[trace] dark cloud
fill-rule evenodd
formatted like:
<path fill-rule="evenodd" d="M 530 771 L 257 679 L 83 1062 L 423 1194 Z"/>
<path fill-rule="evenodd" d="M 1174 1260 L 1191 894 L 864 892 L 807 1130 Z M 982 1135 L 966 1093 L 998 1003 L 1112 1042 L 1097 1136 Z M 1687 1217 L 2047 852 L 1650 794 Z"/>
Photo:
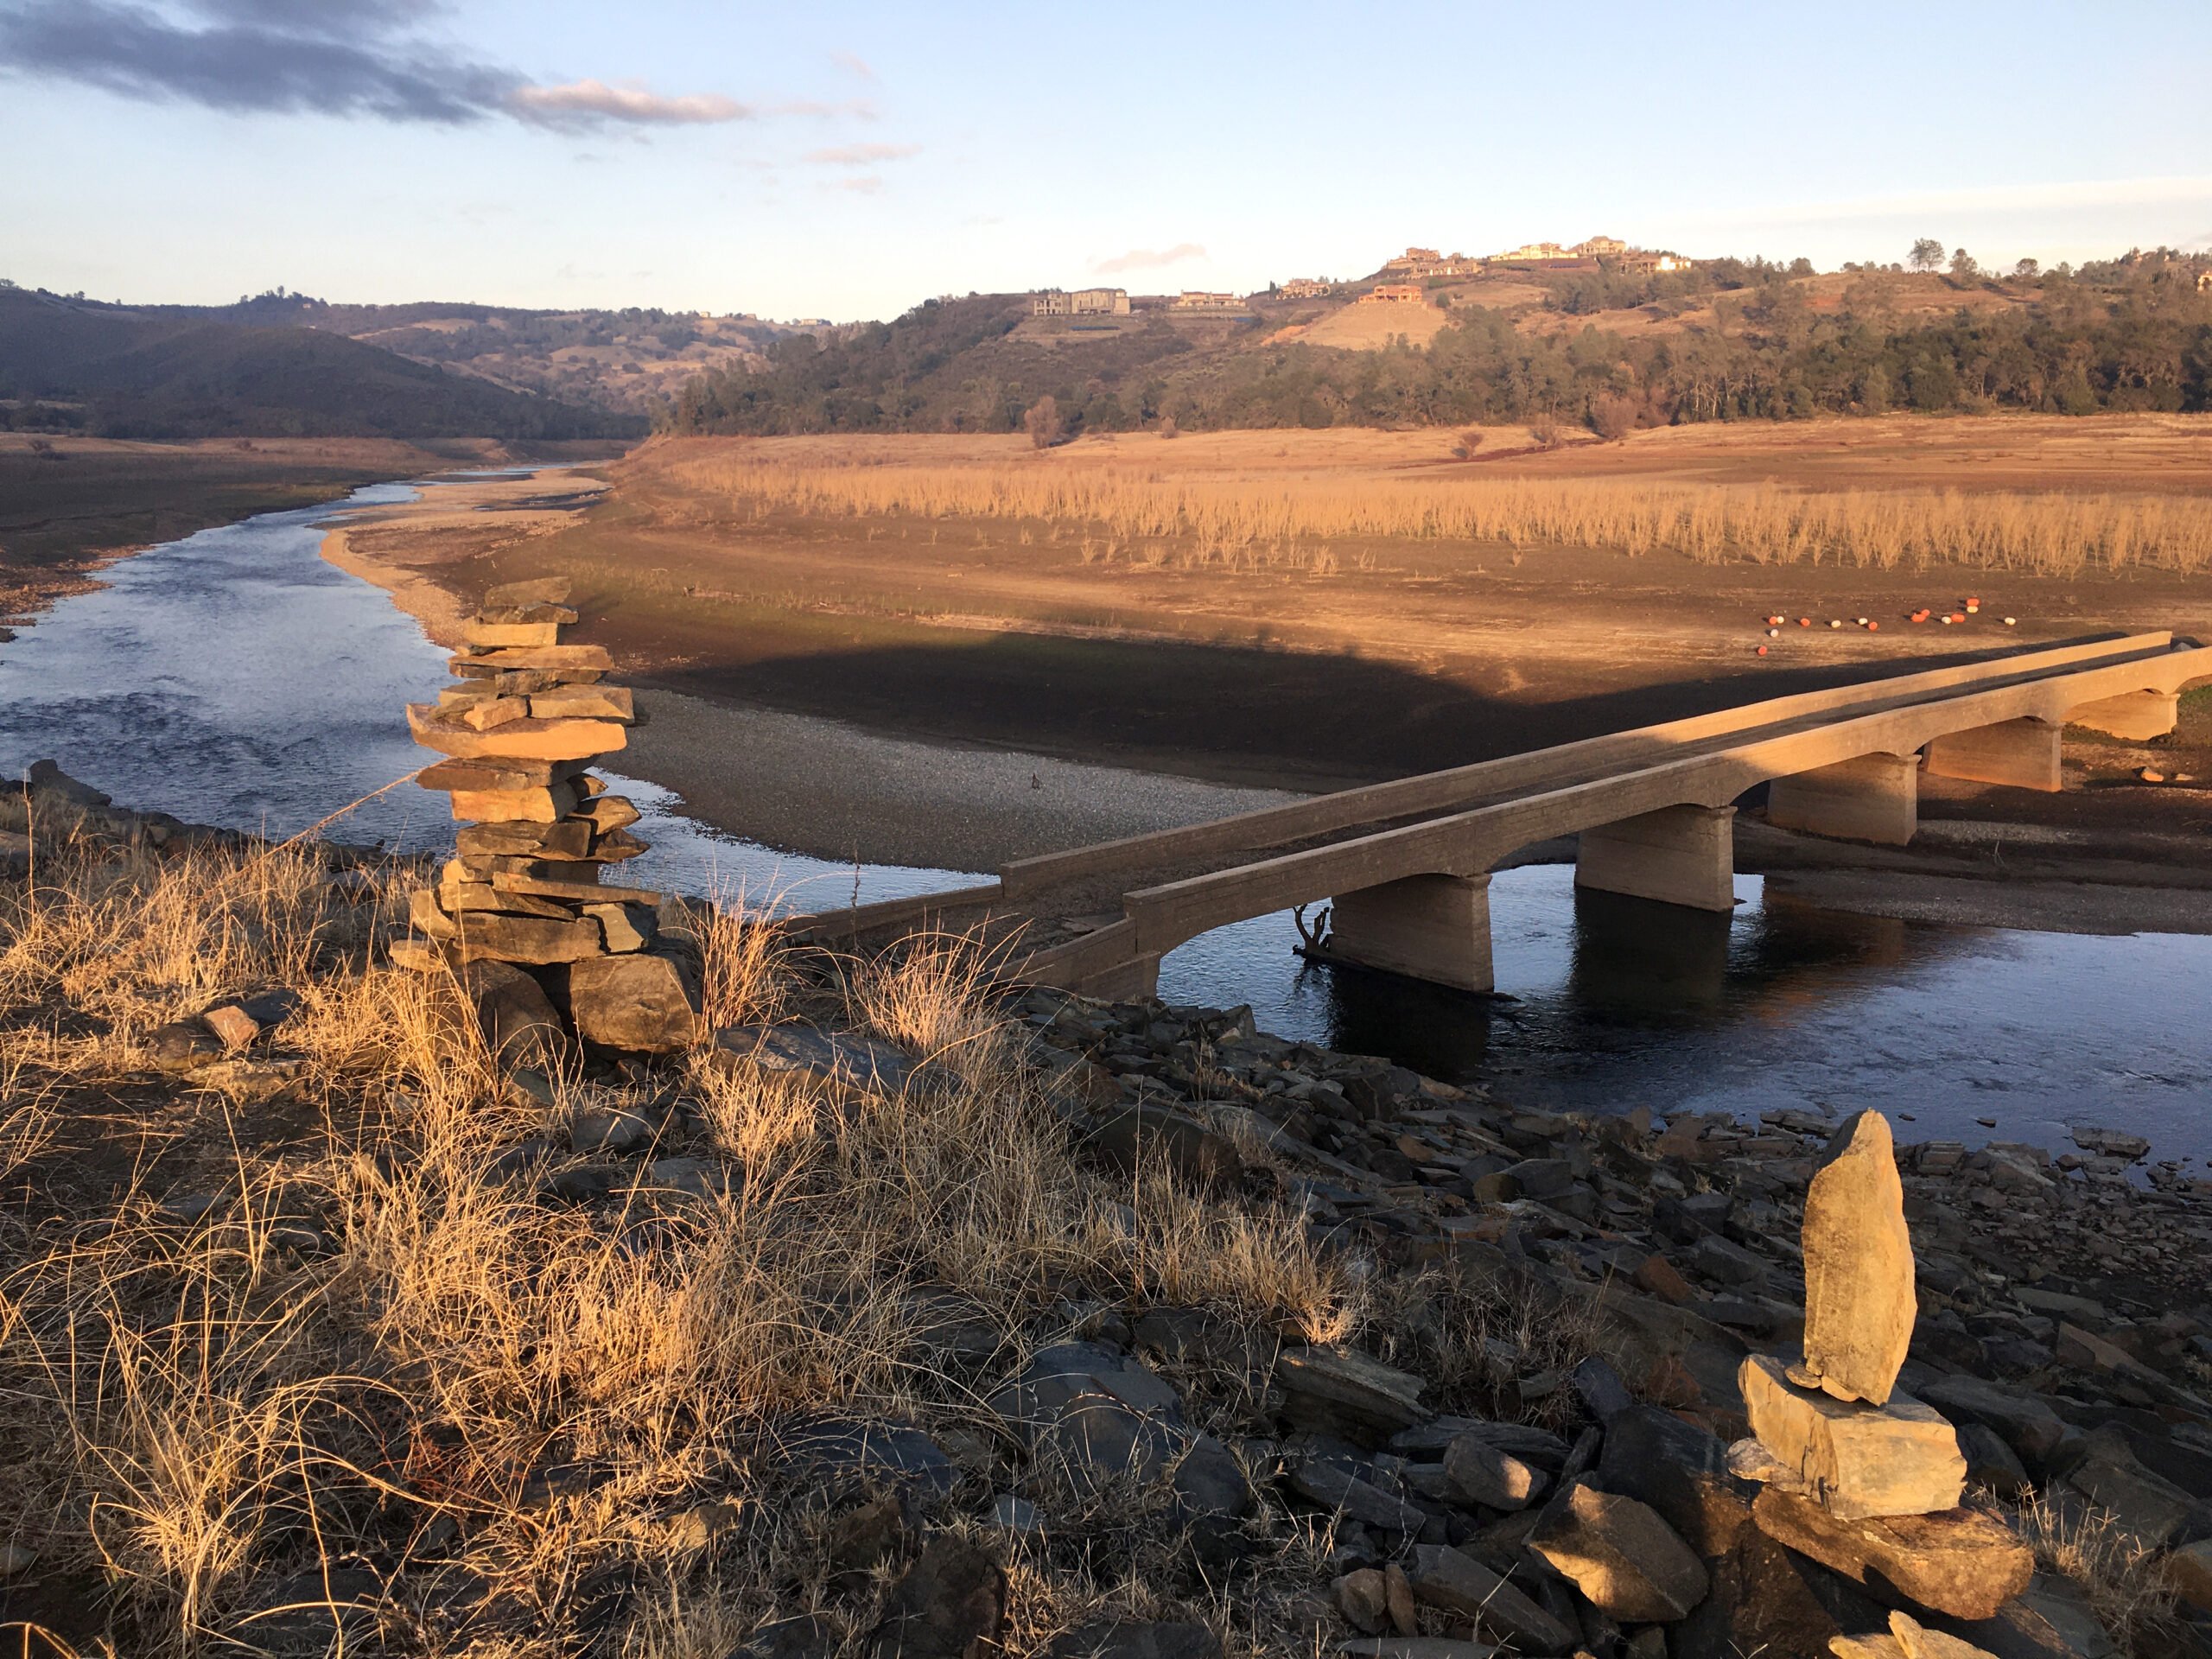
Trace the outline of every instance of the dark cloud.
<path fill-rule="evenodd" d="M 91 0 L 44 0 L 0 7 L 0 66 L 17 72 L 75 80 L 134 97 L 178 99 L 230 111 L 315 111 L 374 116 L 393 120 L 459 123 L 478 120 L 498 111 L 522 79 L 512 73 L 389 37 L 378 26 L 396 7 L 371 5 L 368 31 L 352 39 L 264 22 L 213 21 L 207 28 L 185 28 L 153 11 Z M 223 14 L 308 11 L 269 0 L 229 0 L 206 10 Z"/>
<path fill-rule="evenodd" d="M 718 94 L 671 96 L 588 79 L 547 86 L 414 34 L 414 26 L 445 8 L 430 0 L 186 0 L 193 21 L 116 0 L 0 0 L 0 71 L 72 80 L 139 99 L 182 101 L 234 112 L 313 111 L 409 122 L 463 124 L 503 115 L 535 125 L 566 128 L 714 124 L 750 118 L 755 110 Z"/>

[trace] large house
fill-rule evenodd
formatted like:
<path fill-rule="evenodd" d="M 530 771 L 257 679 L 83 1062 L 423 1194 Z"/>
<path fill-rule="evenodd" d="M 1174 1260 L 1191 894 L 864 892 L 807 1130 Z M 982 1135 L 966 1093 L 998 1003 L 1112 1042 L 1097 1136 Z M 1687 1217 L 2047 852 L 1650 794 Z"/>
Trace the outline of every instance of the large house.
<path fill-rule="evenodd" d="M 1426 303 L 1424 289 L 1417 283 L 1377 283 L 1360 298 L 1359 303 Z"/>
<path fill-rule="evenodd" d="M 1286 281 L 1279 285 L 1276 295 L 1281 298 L 1296 300 L 1326 296 L 1334 292 L 1337 284 L 1324 280 L 1302 278 Z"/>
<path fill-rule="evenodd" d="M 1408 247 L 1405 252 L 1386 262 L 1382 270 L 1390 276 L 1402 280 L 1417 281 L 1432 277 L 1471 277 L 1481 274 L 1482 263 L 1456 251 L 1447 257 L 1433 249 Z"/>
<path fill-rule="evenodd" d="M 1127 290 L 1116 288 L 1095 288 L 1068 291 L 1048 289 L 1032 296 L 1032 315 L 1039 316 L 1122 315 L 1130 314 L 1131 307 Z"/>
<path fill-rule="evenodd" d="M 1217 312 L 1242 311 L 1246 308 L 1245 302 L 1234 293 L 1186 290 L 1168 302 L 1169 309 L 1187 312 Z"/>

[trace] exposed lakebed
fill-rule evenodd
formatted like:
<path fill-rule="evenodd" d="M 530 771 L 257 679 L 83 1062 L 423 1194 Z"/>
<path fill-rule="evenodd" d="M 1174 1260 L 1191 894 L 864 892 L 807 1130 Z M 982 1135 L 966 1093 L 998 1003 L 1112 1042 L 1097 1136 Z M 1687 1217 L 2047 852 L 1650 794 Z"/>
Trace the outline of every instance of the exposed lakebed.
<path fill-rule="evenodd" d="M 1499 873 L 1491 890 L 1500 1000 L 1471 999 L 1376 976 L 1303 964 L 1287 916 L 1260 918 L 1192 942 L 1162 964 L 1162 996 L 1219 1007 L 1249 1001 L 1263 1030 L 1356 1052 L 1380 1053 L 1450 1081 L 1480 1081 L 1528 1105 L 1733 1112 L 1883 1109 L 1900 1118 L 1900 1137 L 2024 1141 L 2066 1152 L 2070 1125 L 2111 1125 L 2149 1137 L 2158 1157 L 2199 1159 L 2212 1148 L 2212 937 L 2160 934 L 2093 936 L 1947 926 L 1842 913 L 1768 896 L 1758 878 L 1739 878 L 1738 912 L 1711 925 L 1574 894 L 1570 868 L 1535 865 Z M 400 713 L 444 683 L 444 655 L 382 591 L 318 556 L 329 506 L 264 515 L 156 548 L 109 569 L 102 590 L 67 598 L 0 652 L 0 769 L 11 778 L 43 756 L 124 803 L 204 823 L 288 836 L 342 812 L 327 832 L 336 839 L 430 851 L 451 841 L 442 799 L 407 784 L 375 794 L 423 764 Z M 720 890 L 804 910 L 899 896 L 963 880 L 955 872 L 808 859 L 734 838 L 684 815 L 676 795 L 651 783 L 617 779 L 647 815 L 639 830 L 654 849 L 631 868 L 640 881 L 694 894 Z M 412 486 L 391 484 L 356 492 L 350 505 L 405 500 Z"/>

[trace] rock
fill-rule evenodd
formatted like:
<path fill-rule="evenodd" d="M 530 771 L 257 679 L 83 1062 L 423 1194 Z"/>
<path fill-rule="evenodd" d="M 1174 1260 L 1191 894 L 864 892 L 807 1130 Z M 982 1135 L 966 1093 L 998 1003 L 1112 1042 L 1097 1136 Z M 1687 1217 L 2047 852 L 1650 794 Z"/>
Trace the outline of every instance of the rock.
<path fill-rule="evenodd" d="M 1373 1568 L 1361 1568 L 1339 1577 L 1332 1586 L 1332 1597 L 1340 1615 L 1356 1630 L 1370 1635 L 1382 1632 L 1389 1620 L 1389 1598 L 1382 1572 Z"/>
<path fill-rule="evenodd" d="M 1697 1291 L 1664 1256 L 1655 1253 L 1647 1256 L 1638 1264 L 1631 1276 L 1631 1282 L 1638 1288 L 1675 1306 L 1683 1306 L 1697 1300 Z"/>
<path fill-rule="evenodd" d="M 1372 1528 L 1402 1535 L 1418 1535 L 1427 1521 L 1427 1512 L 1395 1497 L 1325 1459 L 1307 1458 L 1294 1467 L 1286 1478 L 1293 1490 L 1311 1501 Z"/>
<path fill-rule="evenodd" d="M 1130 1356 L 1100 1344 L 1071 1341 L 1040 1350 L 1012 1382 L 991 1395 L 987 1403 L 1009 1427 L 1027 1435 L 1051 1421 L 1071 1403 L 1087 1395 L 1105 1395 L 1143 1414 L 1178 1426 L 1182 1422 L 1179 1397 L 1172 1385 Z"/>
<path fill-rule="evenodd" d="M 2086 1151 L 2101 1155 L 2120 1157 L 2130 1162 L 2139 1161 L 2146 1157 L 2151 1148 L 2148 1141 L 2138 1135 L 2102 1128 L 2080 1127 L 2069 1131 L 2075 1145 Z"/>
<path fill-rule="evenodd" d="M 1396 1635 L 1356 1638 L 1339 1643 L 1335 1653 L 1355 1659 L 1493 1659 L 1502 1650 L 1490 1643 L 1443 1637 Z"/>
<path fill-rule="evenodd" d="M 2090 1432 L 2083 1457 L 2065 1474 L 2065 1483 L 2110 1512 L 2119 1526 L 2145 1547 L 2157 1549 L 2176 1538 L 2190 1523 L 2195 1503 L 2189 1493 L 2145 1466 L 2138 1459 L 2118 1428 L 2107 1425 Z"/>
<path fill-rule="evenodd" d="M 1223 1649 L 1218 1637 L 1205 1625 L 1191 1622 L 1146 1623 L 1095 1621 L 1056 1638 L 1046 1650 L 1047 1659 L 1221 1659 Z"/>
<path fill-rule="evenodd" d="M 1935 1411 L 1908 1395 L 1897 1394 L 1885 1406 L 1847 1402 L 1794 1387 L 1779 1360 L 1757 1354 L 1745 1359 L 1738 1376 L 1753 1433 L 1777 1459 L 1818 1493 L 1825 1508 L 1840 1520 L 1934 1512 L 1955 1508 L 1963 1491 L 1966 1466 L 1951 1426 Z"/>
<path fill-rule="evenodd" d="M 988 1523 L 995 1529 L 1026 1541 L 1041 1543 L 1047 1539 L 1049 1531 L 1039 1511 L 1032 1502 L 1017 1495 L 1001 1493 L 995 1498 Z"/>
<path fill-rule="evenodd" d="M 2030 1478 L 2017 1455 L 1994 1431 L 1980 1423 L 1967 1423 L 1957 1429 L 1958 1445 L 1967 1464 L 1967 1480 L 1971 1486 L 1985 1489 L 2008 1501 L 2017 1500 L 2031 1487 Z"/>
<path fill-rule="evenodd" d="M 903 1425 L 874 1423 L 861 1424 L 824 1418 L 791 1428 L 783 1436 L 780 1448 L 787 1462 L 817 1482 L 874 1486 L 887 1481 L 924 1488 L 939 1495 L 947 1494 L 958 1484 L 959 1472 L 940 1446 L 920 1431 Z"/>
<path fill-rule="evenodd" d="M 675 1052 L 690 1046 L 697 1033 L 698 1012 L 695 994 L 674 961 L 664 957 L 640 954 L 594 958 L 572 963 L 565 974 L 566 1001 L 577 1033 L 585 1041 L 607 1048 L 639 1053 Z"/>
<path fill-rule="evenodd" d="M 1904 1650 L 1892 1636 L 1885 1632 L 1862 1637 L 1840 1636 L 1832 1638 L 1827 1651 L 1835 1659 L 1904 1659 Z"/>
<path fill-rule="evenodd" d="M 1579 1644 L 1579 1633 L 1497 1573 L 1458 1549 L 1427 1544 L 1417 1546 L 1406 1572 L 1416 1600 L 1461 1616 L 1535 1654 L 1564 1655 Z"/>
<path fill-rule="evenodd" d="M 2032 1472 L 2047 1477 L 2051 1459 L 2066 1440 L 2066 1425 L 2040 1396 L 2002 1383 L 1963 1374 L 1933 1377 L 1922 1387 L 1926 1401 L 1951 1415 L 1984 1424 L 2001 1437 Z"/>
<path fill-rule="evenodd" d="M 1425 1383 L 1421 1377 L 1389 1368 L 1357 1351 L 1308 1347 L 1287 1350 L 1279 1357 L 1273 1376 L 1285 1394 L 1284 1417 L 1294 1427 L 1341 1434 L 1347 1439 L 1374 1440 L 1410 1427 L 1428 1415 L 1419 1402 Z"/>
<path fill-rule="evenodd" d="M 1146 1161 L 1159 1160 L 1192 1184 L 1223 1191 L 1233 1189 L 1242 1179 L 1243 1160 L 1230 1137 L 1192 1115 L 1141 1101 L 1111 1113 L 1086 1142 L 1092 1153 L 1110 1167 L 1123 1173 L 1135 1173 Z"/>
<path fill-rule="evenodd" d="M 887 1601 L 883 1618 L 871 1637 L 871 1652 L 880 1659 L 979 1659 L 994 1651 L 1005 1624 L 1007 1575 L 1000 1565 L 968 1540 L 948 1532 L 935 1535 L 895 1586 Z"/>
<path fill-rule="evenodd" d="M 2161 1564 L 2161 1573 L 2179 1601 L 2200 1612 L 2212 1614 L 2212 1541 L 2200 1541 L 2176 1548 Z"/>
<path fill-rule="evenodd" d="M 893 1046 L 852 1032 L 827 1032 L 803 1023 L 768 1027 L 752 1026 L 725 1028 L 716 1033 L 714 1056 L 721 1064 L 741 1065 L 766 1074 L 804 1075 L 820 1081 L 885 1092 L 896 1092 L 906 1084 L 913 1065 L 906 1054 Z"/>
<path fill-rule="evenodd" d="M 1755 1523 L 1769 1536 L 1860 1585 L 1889 1586 L 1912 1602 L 1962 1619 L 1985 1619 L 2027 1586 L 2034 1570 L 2031 1550 L 2000 1519 L 1980 1509 L 1956 1508 L 1940 1513 L 1844 1519 L 1807 1499 L 1770 1490 L 1762 1492 L 1752 1507 Z"/>
<path fill-rule="evenodd" d="M 1652 1509 L 1630 1497 L 1606 1492 L 1580 1480 L 1549 1503 L 1528 1541 L 1529 1548 L 1577 1586 L 1582 1595 L 1607 1617 L 1624 1623 L 1660 1623 L 1681 1619 L 1706 1596 L 1710 1586 L 1707 1573 L 1694 1554 Z"/>
<path fill-rule="evenodd" d="M 1850 1119 L 1830 1143 L 1807 1189 L 1802 1230 L 1806 1283 L 1803 1366 L 1798 1380 L 1845 1402 L 1864 1401 L 1877 1406 L 1887 1402 L 1909 1349 L 1916 1312 L 1914 1259 L 1888 1122 L 1879 1112 L 1864 1111 Z"/>
<path fill-rule="evenodd" d="M 1954 1623 L 1951 1632 L 1980 1646 L 1999 1659 L 2113 1659 L 2116 1647 L 2078 1590 L 2063 1579 L 2038 1574 L 2027 1589 L 1986 1620 Z"/>
<path fill-rule="evenodd" d="M 614 954 L 626 954 L 648 950 L 658 938 L 658 922 L 654 910 L 644 905 L 633 903 L 590 903 L 582 906 L 583 915 L 599 923 L 607 950 Z"/>
<path fill-rule="evenodd" d="M 537 979 L 522 969 L 503 961 L 485 960 L 465 963 L 458 970 L 459 983 L 471 1003 L 487 1046 L 503 1068 L 526 1065 L 563 1067 L 573 1049 L 569 1032 Z"/>
<path fill-rule="evenodd" d="M 1540 1496 L 1548 1484 L 1547 1476 L 1473 1433 L 1457 1435 L 1444 1451 L 1443 1467 L 1451 1490 L 1464 1501 L 1504 1511 L 1522 1510 Z"/>
<path fill-rule="evenodd" d="M 0 1579 L 12 1578 L 26 1573 L 35 1564 L 38 1558 L 36 1552 L 26 1546 L 10 1542 L 0 1545 Z"/>
<path fill-rule="evenodd" d="M 261 1034 L 261 1025 L 236 1002 L 212 1007 L 201 1015 L 202 1023 L 229 1050 L 233 1052 L 245 1048 Z"/>
<path fill-rule="evenodd" d="M 597 957 L 604 946 L 598 924 L 586 918 L 556 920 L 541 917 L 473 912 L 457 921 L 448 919 L 448 931 L 459 959 L 467 962 L 489 959 L 543 966 L 572 963 Z"/>
<path fill-rule="evenodd" d="M 1728 1553 L 1749 1520 L 1757 1487 L 1731 1474 L 1725 1445 L 1715 1436 L 1653 1406 L 1636 1406 L 1609 1421 L 1597 1476 L 1601 1486 L 1649 1504 L 1701 1557 L 1709 1560 Z"/>
<path fill-rule="evenodd" d="M 1386 1596 L 1386 1606 L 1392 1630 L 1400 1636 L 1411 1636 L 1418 1630 L 1417 1609 L 1409 1579 L 1398 1563 L 1391 1561 L 1382 1567 Z"/>
<path fill-rule="evenodd" d="M 1569 1375 L 1570 1382 L 1592 1417 L 1602 1424 L 1633 1404 L 1633 1398 L 1614 1367 L 1604 1358 L 1592 1355 L 1578 1363 Z"/>
<path fill-rule="evenodd" d="M 901 1554 L 908 1536 L 905 1503 L 897 1492 L 888 1492 L 866 1502 L 840 1516 L 832 1529 L 826 1551 L 831 1574 L 852 1588 L 876 1567 Z"/>
<path fill-rule="evenodd" d="M 692 1552 L 703 1549 L 734 1529 L 744 1514 L 743 1503 L 733 1499 L 704 1499 L 664 1517 L 658 1525 L 656 1542 L 663 1548 L 675 1552 Z"/>
<path fill-rule="evenodd" d="M 168 1075 L 184 1076 L 220 1058 L 225 1051 L 222 1042 L 197 1021 L 178 1021 L 158 1027 L 146 1034 L 145 1046 L 152 1067 Z"/>
<path fill-rule="evenodd" d="M 303 1063 L 298 1060 L 260 1060 L 240 1058 L 218 1060 L 196 1069 L 190 1074 L 195 1086 L 219 1091 L 235 1102 L 246 1104 L 266 1104 L 289 1092 L 303 1078 Z"/>
<path fill-rule="evenodd" d="M 1667 1629 L 1667 1651 L 1672 1659 L 1780 1659 L 1824 1654 L 1836 1637 L 1880 1628 L 1885 1611 L 1858 1588 L 1819 1565 L 1793 1554 L 1754 1527 L 1746 1527 L 1733 1547 L 1711 1567 L 1712 1592 L 1688 1618 Z"/>
<path fill-rule="evenodd" d="M 371 1649 L 382 1621 L 378 1610 L 385 1605 L 385 1586 L 378 1574 L 359 1567 L 334 1567 L 301 1573 L 276 1586 L 261 1609 L 244 1615 L 234 1628 L 255 1650 L 356 1651 Z"/>
<path fill-rule="evenodd" d="M 1987 1650 L 1952 1635 L 1928 1628 L 1903 1610 L 1893 1610 L 1890 1616 L 1890 1634 L 1905 1659 L 1993 1659 Z"/>

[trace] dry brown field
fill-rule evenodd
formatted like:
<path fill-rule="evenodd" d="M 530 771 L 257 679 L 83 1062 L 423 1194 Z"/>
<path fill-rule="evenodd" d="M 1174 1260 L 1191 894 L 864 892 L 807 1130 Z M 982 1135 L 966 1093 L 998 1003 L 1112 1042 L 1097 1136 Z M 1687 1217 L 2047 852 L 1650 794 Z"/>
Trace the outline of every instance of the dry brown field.
<path fill-rule="evenodd" d="M 1541 448 L 1525 429 L 1101 435 L 1041 453 L 1017 439 L 978 436 L 692 440 L 654 442 L 613 469 L 613 490 L 567 528 L 505 550 L 400 547 L 458 588 L 544 567 L 568 569 L 590 588 L 583 606 L 633 671 L 696 694 L 842 715 L 895 729 L 1286 785 L 1344 781 L 1423 769 L 1882 671 L 2120 627 L 2212 634 L 2212 420 L 2116 416 L 2094 419 L 1890 420 L 1676 429 Z M 1971 594 L 1984 602 L 1967 623 L 1910 622 L 1914 611 L 1953 612 Z"/>

